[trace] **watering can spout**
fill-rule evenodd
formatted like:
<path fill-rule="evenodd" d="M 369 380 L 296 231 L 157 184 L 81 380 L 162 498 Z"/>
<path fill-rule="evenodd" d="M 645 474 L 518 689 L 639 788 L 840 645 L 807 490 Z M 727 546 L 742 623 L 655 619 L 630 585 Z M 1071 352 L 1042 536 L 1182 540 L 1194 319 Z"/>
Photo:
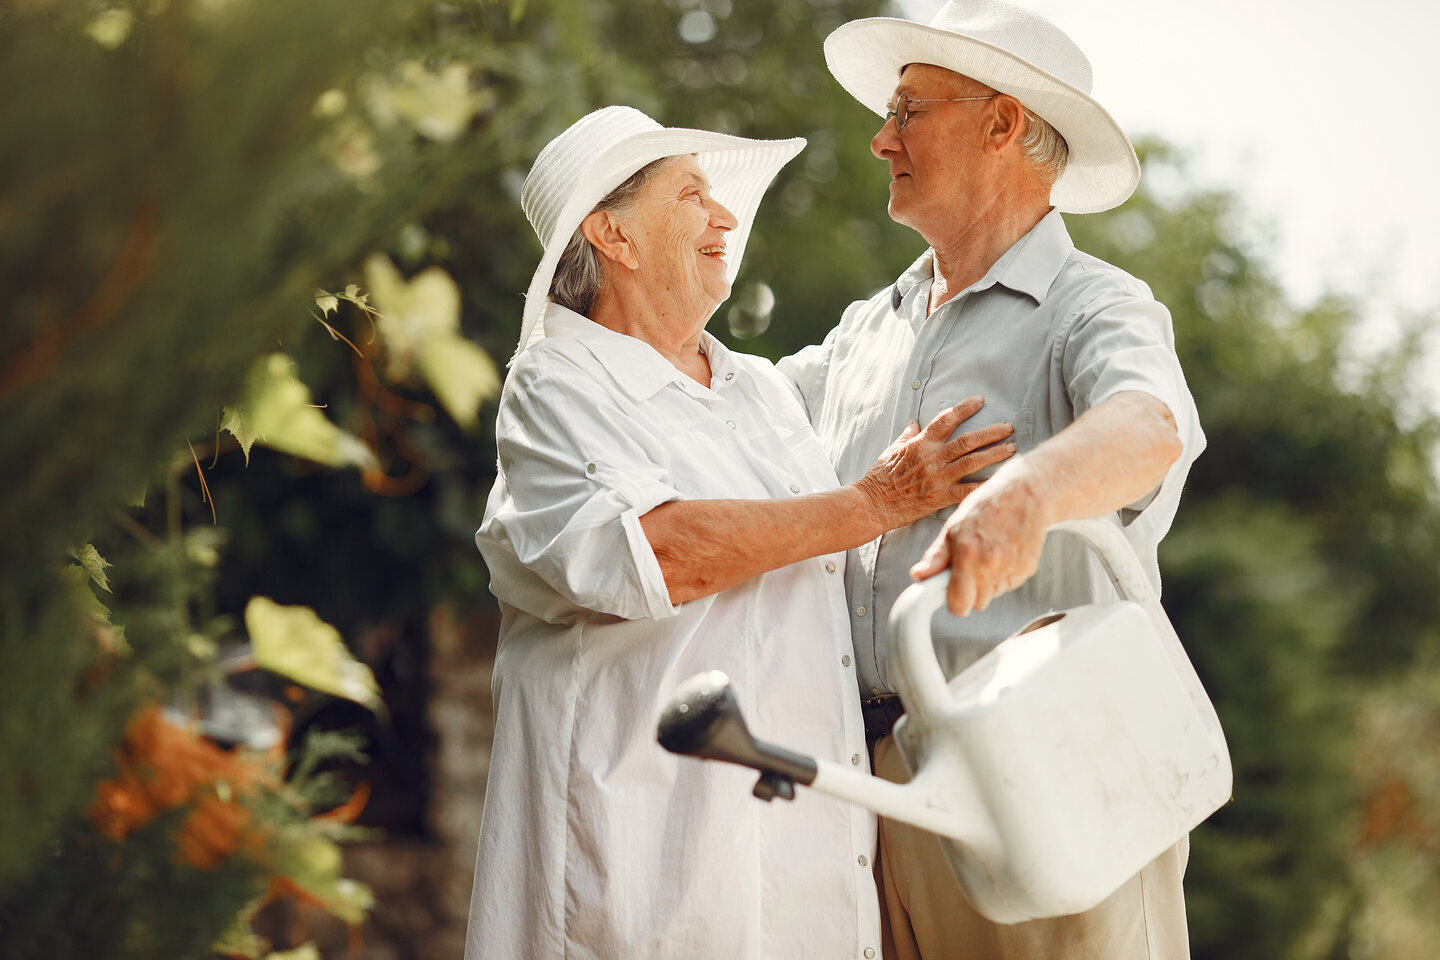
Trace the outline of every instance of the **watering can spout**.
<path fill-rule="evenodd" d="M 813 759 L 754 738 L 743 718 L 726 673 L 713 670 L 691 677 L 676 689 L 660 720 L 658 738 L 662 746 L 674 753 L 730 762 L 756 769 L 761 774 L 753 791 L 756 797 L 769 801 L 776 797 L 793 801 L 795 794 L 795 784 L 810 785 L 815 779 L 817 767 Z"/>

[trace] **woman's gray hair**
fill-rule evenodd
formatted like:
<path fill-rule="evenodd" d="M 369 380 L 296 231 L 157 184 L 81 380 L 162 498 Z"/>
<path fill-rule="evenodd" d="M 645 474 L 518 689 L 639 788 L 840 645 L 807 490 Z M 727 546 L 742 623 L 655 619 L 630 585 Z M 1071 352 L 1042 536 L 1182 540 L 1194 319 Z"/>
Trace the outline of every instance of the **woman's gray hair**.
<path fill-rule="evenodd" d="M 585 237 L 581 228 L 577 227 L 561 255 L 552 280 L 549 293 L 554 302 L 587 317 L 605 281 L 603 268 L 597 251 Z M 647 164 L 610 192 L 592 209 L 591 213 L 608 210 L 625 213 L 657 172 L 675 158 L 665 157 Z"/>
<path fill-rule="evenodd" d="M 1052 186 L 1063 172 L 1068 161 L 1068 144 L 1053 126 L 1029 110 L 1024 110 L 1027 121 L 1025 132 L 1018 142 L 1022 152 L 1033 165 L 1047 186 Z"/>

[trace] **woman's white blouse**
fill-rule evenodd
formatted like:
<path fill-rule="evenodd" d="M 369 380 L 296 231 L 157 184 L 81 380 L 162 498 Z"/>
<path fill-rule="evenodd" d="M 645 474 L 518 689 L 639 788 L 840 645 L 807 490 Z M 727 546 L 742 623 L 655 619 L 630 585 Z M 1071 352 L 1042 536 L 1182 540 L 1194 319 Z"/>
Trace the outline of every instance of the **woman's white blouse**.
<path fill-rule="evenodd" d="M 843 589 L 843 552 L 803 561 L 703 599 L 673 606 L 639 518 L 658 505 L 676 499 L 782 498 L 835 488 L 836 477 L 797 400 L 767 360 L 731 353 L 706 333 L 702 347 L 713 371 L 710 389 L 684 376 L 651 347 L 552 304 L 544 320 L 546 338 L 520 356 L 506 381 L 497 422 L 499 472 L 477 540 L 490 571 L 503 619 L 494 679 L 496 729 L 471 908 L 466 960 L 686 958 L 858 958 L 879 955 L 878 909 L 872 875 L 874 818 L 859 809 L 801 788 L 796 801 L 765 803 L 750 795 L 756 774 L 736 766 L 670 755 L 655 742 L 658 717 L 674 686 L 700 670 L 727 672 L 754 734 L 810 755 L 867 769 Z"/>

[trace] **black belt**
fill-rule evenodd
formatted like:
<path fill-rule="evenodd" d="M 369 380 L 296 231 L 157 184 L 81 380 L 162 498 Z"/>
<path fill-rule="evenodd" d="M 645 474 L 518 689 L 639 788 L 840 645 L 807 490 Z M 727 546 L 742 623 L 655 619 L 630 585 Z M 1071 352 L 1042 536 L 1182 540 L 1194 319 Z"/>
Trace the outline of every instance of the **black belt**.
<path fill-rule="evenodd" d="M 867 740 L 872 742 L 890 734 L 896 721 L 904 714 L 905 710 L 899 696 L 895 694 L 885 694 L 871 698 L 862 699 L 861 706 Z"/>

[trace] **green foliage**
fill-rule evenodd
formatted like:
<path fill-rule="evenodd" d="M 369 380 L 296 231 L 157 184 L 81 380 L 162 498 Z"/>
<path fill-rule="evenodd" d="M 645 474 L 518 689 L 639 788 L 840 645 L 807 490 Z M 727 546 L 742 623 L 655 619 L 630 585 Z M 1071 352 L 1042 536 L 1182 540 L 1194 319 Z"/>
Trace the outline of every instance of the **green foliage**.
<path fill-rule="evenodd" d="M 1197 831 L 1187 881 L 1190 921 L 1196 957 L 1281 957 L 1314 918 L 1315 907 L 1343 876 L 1347 837 L 1335 827 L 1344 821 L 1346 795 L 1336 788 L 1346 763 L 1344 711 L 1333 695 L 1330 655 L 1347 623 L 1353 622 L 1354 599 L 1332 588 L 1310 527 L 1288 507 L 1232 493 L 1186 505 L 1185 522 L 1163 544 L 1166 602 L 1217 707 L 1229 742 L 1236 779 L 1234 800 Z"/>
<path fill-rule="evenodd" d="M 1408 957 L 1426 955 L 1440 936 L 1440 844 L 1440 664 L 1434 663 L 1364 691 L 1357 704 L 1356 747 L 1352 759 L 1353 780 L 1363 799 L 1359 817 L 1359 844 L 1355 861 L 1356 886 L 1349 900 L 1338 903 L 1341 940 L 1355 945 L 1354 956 Z"/>
<path fill-rule="evenodd" d="M 173 860 L 173 835 L 188 811 L 177 810 L 161 816 L 122 843 L 97 835 L 78 823 L 50 847 L 17 895 L 0 902 L 0 946 L 8 960 L 88 960 L 99 957 L 171 958 L 175 960 L 196 960 L 211 957 L 210 945 L 246 905 L 264 892 L 263 872 L 255 862 L 232 857 L 216 869 L 205 870 Z"/>
<path fill-rule="evenodd" d="M 499 393 L 500 377 L 495 364 L 485 352 L 460 334 L 460 291 L 454 280 L 441 268 L 432 266 L 406 282 L 388 258 L 377 254 L 367 260 L 365 270 L 378 307 L 377 334 L 383 345 L 389 379 L 402 383 L 419 372 L 453 419 L 464 428 L 476 426 L 480 404 Z"/>
<path fill-rule="evenodd" d="M 240 404 L 223 408 L 221 429 L 233 434 L 243 450 L 248 464 L 250 448 L 257 441 L 279 451 L 332 466 L 373 466 L 376 459 L 362 441 L 338 428 L 311 401 L 309 389 L 292 374 L 293 361 L 283 354 L 275 353 L 258 359 L 247 376 Z"/>
<path fill-rule="evenodd" d="M 353 658 L 335 627 L 321 620 L 309 607 L 280 605 L 266 597 L 256 596 L 246 606 L 245 621 L 257 666 L 282 675 L 314 689 L 355 701 L 377 711 L 383 711 L 383 704 L 373 675 L 368 667 Z"/>
<path fill-rule="evenodd" d="M 175 451 L 214 433 L 221 406 L 271 400 L 274 389 L 246 398 L 243 383 L 256 358 L 312 329 L 302 307 L 311 292 L 382 243 L 387 233 L 447 196 L 463 171 L 489 163 L 508 125 L 479 119 L 494 110 L 510 64 L 489 24 L 506 25 L 510 11 L 492 3 L 470 4 L 465 13 L 481 30 L 466 44 L 471 60 L 449 51 L 436 21 L 450 14 L 418 0 L 330 0 L 296 5 L 269 0 L 116 4 L 107 9 L 79 0 L 32 0 L 0 9 L 0 85 L 19 94 L 0 100 L 0 272 L 8 302 L 0 343 L 0 456 L 5 465 L 0 552 L 0 758 L 1 904 L 34 889 L 50 843 L 72 835 L 128 719 L 144 699 L 193 697 L 216 648 L 236 627 L 213 603 L 217 538 L 184 529 L 205 516 L 180 475 L 202 465 Z M 94 541 L 118 566 L 110 605 L 59 571 L 68 544 Z M 119 512 L 146 483 L 163 489 L 137 517 Z M 252 432 L 287 432 L 262 418 Z M 126 634 L 106 623 L 108 605 Z M 226 426 L 246 430 L 233 409 Z M 82 581 L 101 571 L 74 567 Z"/>

